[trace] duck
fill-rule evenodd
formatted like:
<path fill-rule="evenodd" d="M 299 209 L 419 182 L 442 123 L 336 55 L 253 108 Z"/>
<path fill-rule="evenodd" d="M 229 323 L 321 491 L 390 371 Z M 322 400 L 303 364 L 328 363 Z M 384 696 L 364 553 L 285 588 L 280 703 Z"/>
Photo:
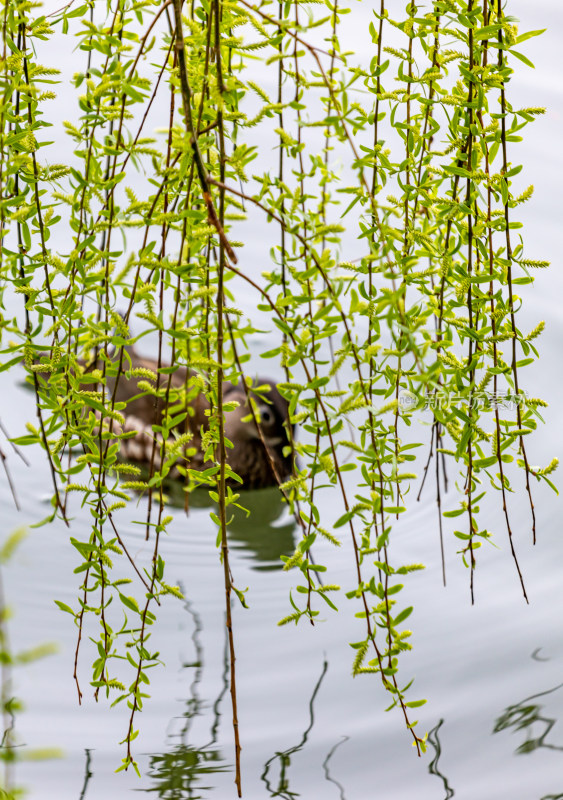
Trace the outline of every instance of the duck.
<path fill-rule="evenodd" d="M 182 419 L 173 430 L 169 444 L 174 445 L 176 436 L 188 432 L 192 438 L 178 461 L 188 468 L 202 471 L 213 464 L 205 459 L 203 444 L 209 427 L 210 404 L 202 390 L 204 380 L 185 366 L 179 366 L 170 375 L 169 401 L 147 393 L 139 384 L 144 374 L 159 374 L 159 361 L 140 355 L 132 345 L 124 347 L 123 372 L 118 379 L 108 377 L 107 385 L 116 402 L 127 404 L 121 412 L 124 420 L 117 439 L 120 443 L 120 459 L 142 465 L 149 466 L 155 449 L 155 462 L 158 467 L 160 447 L 154 447 L 155 437 L 158 445 L 163 439 L 153 432 L 153 425 L 160 425 L 168 410 Z M 225 381 L 223 385 L 223 402 L 227 409 L 224 413 L 224 432 L 226 439 L 226 460 L 232 471 L 237 474 L 242 482 L 231 479 L 226 482 L 239 488 L 260 489 L 279 485 L 291 475 L 293 466 L 292 447 L 294 428 L 289 422 L 289 404 L 281 394 L 274 380 L 259 376 L 249 387 L 244 381 L 235 384 Z M 168 381 L 168 374 L 161 374 L 161 387 Z M 171 476 L 177 478 L 180 474 L 177 469 L 171 471 Z M 161 362 L 160 369 L 172 366 Z"/>

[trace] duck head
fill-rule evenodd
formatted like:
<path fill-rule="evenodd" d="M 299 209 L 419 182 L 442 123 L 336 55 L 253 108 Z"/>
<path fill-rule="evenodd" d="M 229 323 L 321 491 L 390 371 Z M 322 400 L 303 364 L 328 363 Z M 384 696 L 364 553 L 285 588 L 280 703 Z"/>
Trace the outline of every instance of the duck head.
<path fill-rule="evenodd" d="M 275 384 L 268 379 L 258 379 L 254 388 L 248 390 L 248 395 L 243 385 L 239 385 L 226 392 L 224 398 L 225 402 L 237 401 L 239 405 L 233 410 L 226 413 L 224 427 L 226 437 L 233 446 L 227 450 L 227 459 L 232 469 L 240 475 L 246 487 L 257 488 L 274 485 L 279 481 L 284 480 L 291 473 L 292 465 L 291 455 L 284 455 L 283 449 L 291 443 L 288 402 L 280 394 Z M 249 403 L 249 396 L 253 399 L 254 415 Z"/>
<path fill-rule="evenodd" d="M 267 447 L 287 446 L 290 441 L 288 430 L 289 421 L 288 412 L 288 403 L 281 395 L 273 382 L 267 379 L 258 379 L 257 384 L 260 390 L 252 388 L 246 391 L 243 385 L 237 385 L 226 391 L 224 395 L 224 402 L 238 401 L 238 407 L 225 414 L 225 434 L 233 443 L 249 441 L 254 439 L 263 440 Z M 249 397 L 253 400 L 254 411 L 250 408 Z"/>

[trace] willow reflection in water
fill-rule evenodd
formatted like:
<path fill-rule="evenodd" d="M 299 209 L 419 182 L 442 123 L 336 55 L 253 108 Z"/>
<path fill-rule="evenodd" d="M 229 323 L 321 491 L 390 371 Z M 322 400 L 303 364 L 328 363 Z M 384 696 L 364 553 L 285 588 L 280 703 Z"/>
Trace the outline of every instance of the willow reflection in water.
<path fill-rule="evenodd" d="M 92 753 L 91 749 L 86 748 L 85 751 L 85 770 L 84 781 L 79 798 L 79 800 L 84 800 L 89 783 L 94 773 L 91 771 Z"/>
<path fill-rule="evenodd" d="M 210 732 L 210 738 L 206 743 L 199 745 L 191 742 L 193 722 L 199 717 L 204 716 L 208 703 L 199 694 L 204 668 L 204 653 L 201 641 L 202 628 L 201 619 L 190 603 L 186 602 L 185 607 L 193 622 L 192 640 L 195 652 L 195 658 L 193 662 L 185 664 L 183 669 L 194 670 L 185 709 L 182 716 L 182 725 L 180 731 L 169 738 L 178 738 L 180 742 L 167 752 L 151 755 L 148 775 L 156 783 L 150 788 L 145 790 L 167 800 L 202 800 L 214 786 L 201 784 L 202 779 L 208 781 L 212 775 L 233 769 L 226 763 L 217 743 L 220 720 L 220 708 L 222 700 L 228 690 L 228 642 L 226 634 L 223 655 L 222 689 L 212 705 L 213 717 Z"/>
<path fill-rule="evenodd" d="M 549 716 L 544 709 L 544 705 L 534 701 L 554 695 L 563 688 L 563 682 L 550 689 L 536 693 L 523 699 L 517 704 L 508 706 L 497 719 L 492 733 L 497 733 L 505 731 L 523 731 L 526 738 L 515 750 L 516 755 L 528 755 L 542 748 L 552 751 L 563 752 L 563 746 L 546 741 L 548 736 L 558 721 L 557 716 Z M 563 800 L 563 791 L 552 794 L 544 795 L 540 800 Z M 540 661 L 547 661 L 537 657 L 537 651 L 533 652 L 532 659 Z M 539 735 L 533 732 L 539 728 Z"/>
<path fill-rule="evenodd" d="M 282 555 L 290 556 L 294 553 L 296 524 L 287 511 L 287 507 L 279 490 L 274 488 L 241 491 L 238 503 L 242 508 L 233 505 L 229 507 L 230 521 L 228 525 L 228 534 L 229 540 L 234 549 L 245 551 L 253 562 L 253 568 L 262 571 L 283 569 Z M 172 482 L 166 488 L 169 504 L 183 509 L 185 497 L 183 485 L 179 482 Z M 190 494 L 190 505 L 194 508 L 217 508 L 205 490 L 196 490 Z"/>
<path fill-rule="evenodd" d="M 524 731 L 527 737 L 523 743 L 518 746 L 515 752 L 519 754 L 528 754 L 540 748 L 563 752 L 563 745 L 557 745 L 546 741 L 549 734 L 557 722 L 557 718 L 546 716 L 543 711 L 544 705 L 532 701 L 552 695 L 563 687 L 563 682 L 551 689 L 532 695 L 514 705 L 508 706 L 495 723 L 493 734 L 511 729 Z M 543 729 L 539 735 L 533 736 L 533 728 L 539 727 Z"/>
<path fill-rule="evenodd" d="M 151 755 L 147 775 L 154 783 L 152 787 L 143 790 L 165 800 L 202 800 L 213 795 L 212 775 L 234 770 L 232 764 L 227 763 L 218 745 L 222 702 L 228 691 L 228 642 L 226 634 L 223 652 L 222 688 L 212 704 L 200 695 L 205 667 L 205 655 L 202 644 L 203 629 L 200 616 L 188 601 L 185 607 L 193 622 L 192 640 L 195 653 L 194 661 L 184 664 L 184 669 L 194 671 L 181 721 L 180 730 L 169 735 L 169 739 L 179 739 L 177 743 L 167 751 Z M 306 728 L 297 744 L 283 751 L 277 752 L 265 763 L 261 778 L 266 787 L 268 797 L 277 797 L 293 800 L 302 795 L 291 790 L 289 772 L 292 757 L 304 749 L 315 724 L 314 708 L 315 702 L 328 669 L 328 662 L 324 660 L 319 678 L 314 687 L 308 704 L 309 720 Z M 329 751 L 323 763 L 324 778 L 338 788 L 340 800 L 346 800 L 345 789 L 330 773 L 329 762 L 336 751 L 349 737 L 343 737 Z M 204 744 L 197 743 L 193 725 L 197 719 L 206 717 L 210 708 L 211 714 L 209 738 Z M 277 764 L 280 767 L 277 779 L 271 780 Z"/>
<path fill-rule="evenodd" d="M 298 744 L 285 750 L 277 752 L 266 762 L 261 778 L 267 788 L 270 797 L 279 797 L 285 800 L 294 800 L 302 795 L 298 792 L 292 791 L 290 787 L 289 771 L 292 757 L 304 749 L 315 723 L 314 708 L 315 701 L 327 672 L 329 663 L 324 659 L 321 674 L 313 690 L 309 703 L 309 722 Z M 340 792 L 340 800 L 346 800 L 345 790 L 341 783 L 331 776 L 329 769 L 329 762 L 338 747 L 348 740 L 348 736 L 343 738 L 330 749 L 323 763 L 323 768 L 326 780 L 336 785 Z M 279 775 L 276 788 L 273 786 L 270 774 L 277 761 L 279 765 Z"/>
<path fill-rule="evenodd" d="M 435 752 L 434 758 L 431 761 L 428 766 L 429 773 L 441 779 L 445 793 L 444 800 L 448 800 L 455 795 L 454 790 L 450 787 L 448 779 L 442 772 L 439 766 L 439 760 L 442 753 L 442 748 L 439 733 L 440 729 L 444 722 L 441 718 L 438 723 L 428 732 L 428 744 Z"/>

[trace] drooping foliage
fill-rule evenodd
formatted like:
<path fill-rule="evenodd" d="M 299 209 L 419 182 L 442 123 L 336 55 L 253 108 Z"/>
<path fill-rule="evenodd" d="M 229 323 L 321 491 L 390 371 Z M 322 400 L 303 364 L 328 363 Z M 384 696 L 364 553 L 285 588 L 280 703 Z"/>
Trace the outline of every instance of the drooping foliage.
<path fill-rule="evenodd" d="M 91 683 L 131 709 L 122 769 L 134 764 L 135 715 L 144 702 L 148 670 L 159 661 L 147 642 L 161 595 L 181 593 L 167 582 L 158 543 L 172 520 L 166 510 L 166 484 L 172 469 L 181 473 L 187 500 L 193 490 L 211 492 L 226 586 L 237 765 L 239 751 L 231 593 L 244 600 L 229 566 L 227 528 L 230 505 L 245 503 L 228 462 L 224 420 L 223 382 L 250 379 L 257 334 L 267 331 L 266 371 L 275 376 L 298 432 L 291 442 L 295 473 L 279 486 L 303 533 L 295 553 L 284 564 L 303 576 L 280 623 L 314 621 L 318 614 L 351 613 L 364 619 L 364 638 L 354 642 L 353 674 L 377 673 L 399 708 L 420 752 L 425 738 L 415 731 L 412 709 L 425 702 L 409 697 L 398 659 L 411 645 L 400 593 L 405 576 L 423 565 L 395 563 L 392 556 L 393 527 L 431 473 L 436 479 L 440 541 L 446 475 L 459 477 L 456 536 L 472 583 L 480 546 L 492 536 L 478 510 L 484 492 L 498 492 L 519 578 L 525 591 L 512 539 L 510 496 L 515 482 L 529 495 L 531 536 L 535 537 L 532 485 L 557 467 L 530 467 L 526 447 L 544 401 L 528 396 L 519 372 L 537 356 L 535 341 L 544 325 L 523 331 L 518 324 L 519 292 L 545 264 L 524 250 L 517 208 L 532 196 L 533 187 L 515 190 L 521 168 L 514 160 L 514 145 L 541 108 L 513 108 L 509 93 L 512 70 L 531 66 L 520 45 L 540 31 L 521 33 L 500 0 L 443 0 L 407 4 L 402 16 L 396 4 L 376 3 L 362 40 L 353 22 L 358 6 L 336 0 L 284 3 L 219 0 L 95 0 L 71 2 L 61 9 L 5 0 L 2 4 L 0 191 L 2 370 L 24 366 L 36 396 L 37 417 L 15 444 L 41 446 L 50 466 L 54 493 L 50 518 L 66 520 L 81 560 L 74 607 L 58 603 L 78 624 L 77 661 L 85 615 L 96 614 L 100 621 Z M 120 460 L 120 440 L 132 434 L 125 429 L 126 403 L 116 399 L 116 384 L 136 377 L 139 391 L 168 409 L 155 427 L 148 474 Z M 151 568 L 139 570 L 120 533 L 120 510 L 140 492 L 147 496 L 146 534 L 155 543 Z M 211 406 L 203 441 L 206 469 L 192 469 L 186 401 L 203 392 Z M 336 586 L 311 549 L 321 538 L 341 548 L 352 569 L 347 587 Z M 158 346 L 155 371 L 132 366 L 129 346 L 151 336 Z M 93 517 L 88 538 L 75 539 L 70 521 L 77 494 Z M 431 423 L 428 459 L 417 460 L 419 442 L 410 422 L 425 411 Z M 269 241 L 269 261 L 258 264 L 249 257 L 256 239 Z M 327 517 L 323 496 L 340 493 L 340 518 Z M 49 111 L 54 95 L 64 96 L 65 120 Z M 116 557 L 128 564 L 129 578 L 113 576 Z M 69 65 L 59 54 L 72 50 L 72 86 L 65 85 Z M 52 163 L 53 146 L 65 163 Z"/>

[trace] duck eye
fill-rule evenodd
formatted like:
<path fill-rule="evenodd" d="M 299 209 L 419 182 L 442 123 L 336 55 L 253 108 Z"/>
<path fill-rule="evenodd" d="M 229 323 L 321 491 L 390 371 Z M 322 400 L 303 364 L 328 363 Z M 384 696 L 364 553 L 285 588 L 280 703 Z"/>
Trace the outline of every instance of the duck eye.
<path fill-rule="evenodd" d="M 270 425 L 273 421 L 273 414 L 271 410 L 266 406 L 262 406 L 259 408 L 261 424 L 266 425 Z"/>

